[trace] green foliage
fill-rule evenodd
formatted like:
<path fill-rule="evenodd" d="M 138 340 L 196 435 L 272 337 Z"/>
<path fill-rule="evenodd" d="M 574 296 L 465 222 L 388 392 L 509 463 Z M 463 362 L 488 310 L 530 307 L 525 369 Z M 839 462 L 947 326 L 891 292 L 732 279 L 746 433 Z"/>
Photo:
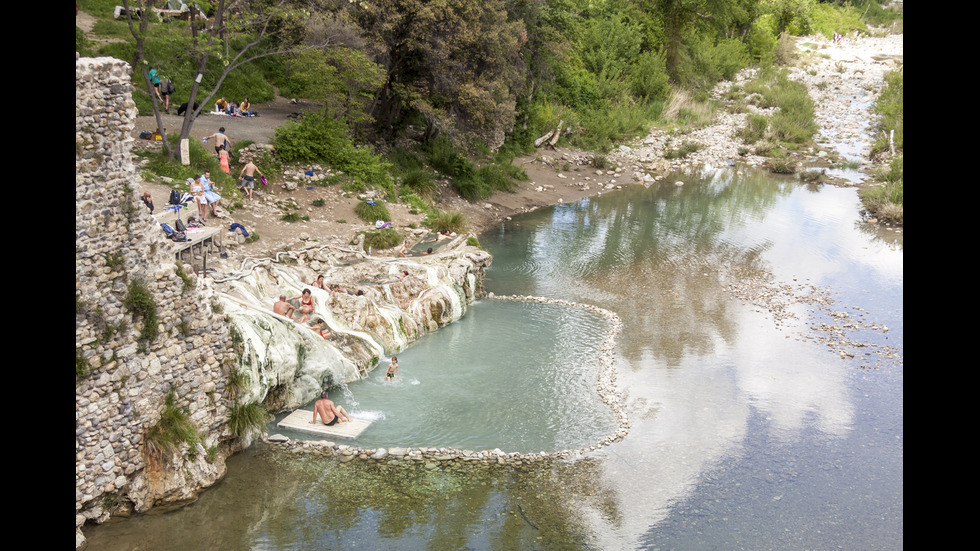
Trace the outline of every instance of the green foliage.
<path fill-rule="evenodd" d="M 83 30 L 76 26 L 76 50 L 82 57 L 90 57 L 94 55 L 94 51 L 92 49 L 92 43 L 86 38 Z"/>
<path fill-rule="evenodd" d="M 76 379 L 80 379 L 83 378 L 87 375 L 89 367 L 87 359 L 83 355 L 82 351 L 76 347 Z"/>
<path fill-rule="evenodd" d="M 836 5 L 819 1 L 813 8 L 810 15 L 810 25 L 813 33 L 822 35 L 827 38 L 832 38 L 835 33 L 847 34 L 855 31 L 868 32 L 867 26 L 861 20 L 861 12 L 853 6 L 847 5 Z"/>
<path fill-rule="evenodd" d="M 431 200 L 438 192 L 438 188 L 431 174 L 428 170 L 420 168 L 411 169 L 404 173 L 401 178 L 401 186 L 406 189 L 424 199 Z"/>
<path fill-rule="evenodd" d="M 527 178 L 525 173 L 517 168 L 512 166 L 507 155 L 502 155 L 497 159 L 492 160 L 479 167 L 465 155 L 459 152 L 447 137 L 440 136 L 425 144 L 423 151 L 429 164 L 440 173 L 450 176 L 452 185 L 462 197 L 470 201 L 487 198 L 497 191 L 514 191 L 516 184 L 513 179 Z"/>
<path fill-rule="evenodd" d="M 768 139 L 769 120 L 769 116 L 758 114 L 749 114 L 746 119 L 746 126 L 738 132 L 746 144 L 753 144 L 763 139 Z"/>
<path fill-rule="evenodd" d="M 461 212 L 455 211 L 439 211 L 434 216 L 430 216 L 426 221 L 426 225 L 431 229 L 438 232 L 447 231 L 460 233 L 466 230 L 466 222 L 465 217 Z"/>
<path fill-rule="evenodd" d="M 147 452 L 152 458 L 161 459 L 166 454 L 171 454 L 179 450 L 181 444 L 186 444 L 193 449 L 199 440 L 197 429 L 190 419 L 189 408 L 185 406 L 177 406 L 175 393 L 172 389 L 165 398 L 164 406 L 159 421 L 147 431 L 145 439 Z"/>
<path fill-rule="evenodd" d="M 617 12 L 608 18 L 589 18 L 584 21 L 578 38 L 577 52 L 582 61 L 585 70 L 595 77 L 598 94 L 605 98 L 618 98 L 624 93 L 627 85 L 624 78 L 640 54 L 642 38 L 639 26 L 631 22 Z"/>
<path fill-rule="evenodd" d="M 375 250 L 382 250 L 394 247 L 402 243 L 402 236 L 393 228 L 390 227 L 371 231 L 363 233 L 365 234 L 364 248 L 371 248 Z"/>
<path fill-rule="evenodd" d="M 356 215 L 362 220 L 372 224 L 379 220 L 387 222 L 391 220 L 391 215 L 387 208 L 384 204 L 377 202 L 373 205 L 363 201 L 355 206 L 354 210 Z"/>
<path fill-rule="evenodd" d="M 158 336 L 158 329 L 157 306 L 150 290 L 142 279 L 134 279 L 129 282 L 127 293 L 124 298 L 123 303 L 127 311 L 135 317 L 141 317 L 143 321 L 143 327 L 140 334 L 140 340 L 145 343 L 153 341 Z"/>
<path fill-rule="evenodd" d="M 904 139 L 904 74 L 902 70 L 890 71 L 886 76 L 886 84 L 872 108 L 875 113 L 880 117 L 877 126 L 880 131 L 872 147 L 872 155 L 889 150 L 891 133 L 894 132 L 894 146 L 897 151 L 903 151 Z"/>
<path fill-rule="evenodd" d="M 569 115 L 569 121 L 574 131 L 569 137 L 569 142 L 574 146 L 588 150 L 607 151 L 615 144 L 621 140 L 638 137 L 647 134 L 653 122 L 658 119 L 663 109 L 663 104 L 658 102 L 645 104 L 631 101 L 613 102 L 597 108 L 583 110 Z"/>
<path fill-rule="evenodd" d="M 526 35 L 522 22 L 509 18 L 504 0 L 486 0 L 479 2 L 464 0 L 380 0 L 350 4 L 349 12 L 362 30 L 365 38 L 386 54 L 381 58 L 388 77 L 381 89 L 375 96 L 374 114 L 377 128 L 384 137 L 404 127 L 417 117 L 424 118 L 427 139 L 441 133 L 447 133 L 459 139 L 487 141 L 510 130 L 513 125 L 516 94 L 522 80 L 520 51 L 521 37 Z"/>
<path fill-rule="evenodd" d="M 280 220 L 287 222 L 307 221 L 310 219 L 309 216 L 299 214 L 295 212 L 290 212 L 280 216 Z"/>
<path fill-rule="evenodd" d="M 792 174 L 796 172 L 797 168 L 796 162 L 791 159 L 781 158 L 771 158 L 767 160 L 766 167 L 772 172 L 778 174 Z"/>
<path fill-rule="evenodd" d="M 353 128 L 373 120 L 365 108 L 376 92 L 384 83 L 386 73 L 381 66 L 371 61 L 364 52 L 346 47 L 338 47 L 325 50 L 309 50 L 286 56 L 278 65 L 289 68 L 288 76 L 282 75 L 280 79 L 283 85 L 279 91 L 283 96 L 309 98 L 324 104 L 327 109 L 343 118 L 349 126 Z"/>
<path fill-rule="evenodd" d="M 809 143 L 818 130 L 815 120 L 815 112 L 813 102 L 804 84 L 789 79 L 785 70 L 770 69 L 760 73 L 757 79 L 746 85 L 746 92 L 759 94 L 759 104 L 764 107 L 778 107 L 777 111 L 768 118 L 768 124 L 763 116 L 751 116 L 747 118 L 748 126 L 740 133 L 747 143 L 754 143 L 758 140 L 772 138 L 781 141 L 796 144 Z"/>
<path fill-rule="evenodd" d="M 686 140 L 678 147 L 668 147 L 664 153 L 664 159 L 681 159 L 690 155 L 703 148 L 704 145 L 690 140 Z"/>
<path fill-rule="evenodd" d="M 669 91 L 665 62 L 662 54 L 651 51 L 643 53 L 638 57 L 630 75 L 630 93 L 635 97 L 648 101 L 660 101 L 665 100 Z"/>
<path fill-rule="evenodd" d="M 737 72 L 748 65 L 750 58 L 748 47 L 738 39 L 723 39 L 715 43 L 704 40 L 698 41 L 692 49 L 693 67 L 698 77 L 690 80 L 694 82 L 699 82 L 706 90 L 718 81 L 732 79 Z"/>
<path fill-rule="evenodd" d="M 261 431 L 268 420 L 269 415 L 265 408 L 259 403 L 239 404 L 235 403 L 230 409 L 230 412 L 228 424 L 229 430 L 236 438 L 243 438 L 254 432 Z"/>
<path fill-rule="evenodd" d="M 778 35 L 769 23 L 760 18 L 753 22 L 748 32 L 745 42 L 749 54 L 755 62 L 762 62 L 773 58 L 777 43 Z"/>
<path fill-rule="evenodd" d="M 297 121 L 290 121 L 275 130 L 273 141 L 277 154 L 282 161 L 288 163 L 326 163 L 350 177 L 357 187 L 373 186 L 394 194 L 394 185 L 390 172 L 390 165 L 368 148 L 356 146 L 348 135 L 346 126 L 340 119 L 330 116 L 325 112 L 307 114 Z"/>

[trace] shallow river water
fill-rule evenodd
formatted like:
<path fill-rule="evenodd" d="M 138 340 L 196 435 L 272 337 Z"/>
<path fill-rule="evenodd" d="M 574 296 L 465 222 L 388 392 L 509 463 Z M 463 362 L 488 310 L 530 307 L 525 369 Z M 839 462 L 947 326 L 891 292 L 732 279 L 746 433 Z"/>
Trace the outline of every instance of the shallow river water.
<path fill-rule="evenodd" d="M 638 186 L 520 216 L 480 236 L 481 244 L 495 256 L 485 287 L 495 293 L 533 295 L 597 305 L 617 313 L 624 324 L 616 345 L 616 375 L 631 425 L 627 438 L 579 458 L 518 469 L 466 467 L 450 470 L 382 467 L 272 452 L 259 446 L 230 459 L 228 476 L 193 504 L 171 513 L 146 515 L 84 530 L 91 549 L 766 549 L 894 549 L 903 547 L 903 241 L 900 233 L 877 230 L 861 222 L 855 189 L 808 186 L 753 171 L 726 170 L 666 179 L 686 183 Z M 398 354 L 402 377 L 394 384 L 382 381 L 382 368 L 331 397 L 352 411 L 373 417 L 377 431 L 363 446 L 425 445 L 512 451 L 545 451 L 586 446 L 611 428 L 610 409 L 589 393 L 595 368 L 592 350 L 602 338 L 603 320 L 565 307 L 485 300 L 475 305 L 466 317 Z M 438 431 L 424 417 L 438 419 Z"/>

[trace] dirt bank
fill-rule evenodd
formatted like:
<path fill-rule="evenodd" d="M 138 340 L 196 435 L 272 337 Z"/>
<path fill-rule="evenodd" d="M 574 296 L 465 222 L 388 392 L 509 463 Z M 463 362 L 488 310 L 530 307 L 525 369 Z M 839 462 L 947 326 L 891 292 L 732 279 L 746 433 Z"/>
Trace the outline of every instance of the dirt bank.
<path fill-rule="evenodd" d="M 707 146 L 682 162 L 666 162 L 663 157 L 668 130 L 656 130 L 642 140 L 616 148 L 607 156 L 608 164 L 602 171 L 590 166 L 591 154 L 566 148 L 544 149 L 515 161 L 530 176 L 512 193 L 498 192 L 489 199 L 470 203 L 458 197 L 446 181 L 441 184 L 442 201 L 438 208 L 463 212 L 471 231 L 478 232 L 507 217 L 561 202 L 571 202 L 623 186 L 652 181 L 687 164 L 705 163 L 720 166 L 736 164 L 761 164 L 761 158 L 739 156 L 736 131 L 744 125 L 745 114 L 720 112 L 711 126 L 691 131 L 689 135 Z M 865 155 L 871 132 L 865 97 L 863 109 L 852 113 L 857 91 L 868 91 L 874 98 L 883 84 L 883 75 L 902 61 L 903 36 L 899 35 L 882 38 L 849 38 L 840 44 L 832 44 L 821 38 L 800 39 L 801 63 L 791 74 L 807 83 L 816 102 L 818 121 L 822 128 L 820 144 L 812 153 L 815 159 L 821 150 L 853 155 L 855 148 Z M 227 227 L 235 221 L 261 237 L 258 241 L 232 248 L 232 257 L 265 255 L 286 248 L 294 250 L 327 244 L 347 246 L 358 232 L 372 227 L 360 221 L 352 210 L 360 199 L 346 196 L 338 186 L 325 187 L 299 185 L 294 191 L 284 190 L 283 182 L 275 181 L 257 190 L 253 201 L 244 201 L 244 207 L 208 223 Z M 223 126 L 233 143 L 246 139 L 261 144 L 270 144 L 275 130 L 296 113 L 315 107 L 312 103 L 280 99 L 254 107 L 261 115 L 252 119 L 203 114 L 196 120 L 191 136 L 197 140 Z M 411 224 L 421 227 L 422 215 L 412 214 L 406 205 L 388 204 L 394 227 L 406 231 Z M 309 217 L 308 221 L 284 222 L 282 204 L 295 202 L 297 213 Z M 146 182 L 157 206 L 166 203 L 170 187 Z M 163 116 L 167 132 L 179 132 L 181 118 L 173 114 Z M 138 117 L 135 132 L 155 129 L 155 120 L 151 117 Z M 673 135 L 673 141 L 686 138 Z M 139 146 L 153 146 L 144 141 Z"/>

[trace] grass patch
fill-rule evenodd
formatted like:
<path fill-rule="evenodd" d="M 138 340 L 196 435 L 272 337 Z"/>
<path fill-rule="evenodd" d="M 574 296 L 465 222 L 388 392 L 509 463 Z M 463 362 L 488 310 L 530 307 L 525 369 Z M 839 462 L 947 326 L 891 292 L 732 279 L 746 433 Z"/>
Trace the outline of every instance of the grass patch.
<path fill-rule="evenodd" d="M 357 216 L 362 220 L 368 223 L 374 223 L 379 220 L 386 222 L 391 221 L 391 216 L 389 210 L 382 204 L 376 201 L 373 205 L 363 200 L 355 206 L 354 211 Z"/>
<path fill-rule="evenodd" d="M 193 449 L 199 440 L 197 429 L 190 419 L 189 409 L 185 406 L 177 406 L 175 393 L 172 389 L 165 398 L 164 405 L 159 421 L 146 432 L 146 451 L 149 456 L 156 459 L 162 459 L 165 455 L 177 452 L 182 444 L 186 444 Z"/>
<path fill-rule="evenodd" d="M 231 408 L 228 426 L 231 433 L 238 438 L 243 438 L 254 432 L 261 431 L 268 420 L 269 414 L 261 404 L 257 403 L 251 403 L 249 404 L 235 404 Z"/>
<path fill-rule="evenodd" d="M 704 145 L 690 140 L 686 140 L 678 147 L 669 147 L 665 149 L 664 156 L 665 159 L 682 159 L 696 152 L 704 147 Z"/>
<path fill-rule="evenodd" d="M 143 279 L 135 279 L 130 282 L 123 302 L 126 310 L 135 317 L 143 318 L 143 327 L 138 339 L 145 345 L 154 340 L 158 334 L 158 328 L 157 307 L 153 296 Z"/>
<path fill-rule="evenodd" d="M 466 230 L 466 221 L 465 217 L 461 212 L 455 211 L 440 211 L 430 216 L 426 220 L 425 224 L 431 229 L 438 232 L 446 231 L 447 230 L 451 232 L 460 233 Z"/>
<path fill-rule="evenodd" d="M 364 247 L 379 250 L 389 249 L 402 243 L 402 237 L 395 229 L 390 227 L 363 233 L 365 237 L 364 243 Z"/>

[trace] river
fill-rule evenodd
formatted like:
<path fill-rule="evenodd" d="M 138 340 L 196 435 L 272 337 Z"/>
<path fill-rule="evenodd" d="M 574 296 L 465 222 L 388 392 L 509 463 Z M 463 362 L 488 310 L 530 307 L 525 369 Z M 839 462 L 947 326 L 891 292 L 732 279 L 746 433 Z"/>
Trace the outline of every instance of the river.
<path fill-rule="evenodd" d="M 624 324 L 616 345 L 616 376 L 632 426 L 625 439 L 575 459 L 519 468 L 396 468 L 276 452 L 257 446 L 229 460 L 227 477 L 193 504 L 173 512 L 140 516 L 85 529 L 90 549 L 731 549 L 893 549 L 903 547 L 903 242 L 901 234 L 862 223 L 855 189 L 808 185 L 750 170 L 727 169 L 664 179 L 671 184 L 636 186 L 517 217 L 480 236 L 481 244 L 495 256 L 485 287 L 492 293 L 533 295 L 597 305 L 617 313 Z M 459 417 L 465 433 L 476 432 L 468 418 L 480 412 L 479 425 L 495 427 L 476 446 L 495 447 L 514 420 L 509 413 L 529 407 L 523 391 L 553 389 L 537 402 L 562 410 L 558 422 L 535 409 L 546 437 L 514 446 L 579 446 L 575 434 L 602 433 L 610 414 L 594 399 L 578 401 L 582 385 L 535 385 L 517 377 L 539 365 L 552 381 L 589 377 L 587 348 L 596 341 L 596 319 L 564 317 L 547 305 L 530 312 L 486 298 L 461 321 L 400 353 L 401 387 L 371 379 L 349 385 L 358 406 L 377 412 L 396 399 L 416 404 L 421 418 L 439 397 L 406 395 L 437 384 L 438 374 L 415 369 L 423 364 L 446 365 L 442 352 L 463 354 L 453 365 L 476 363 L 503 372 L 482 396 L 466 394 L 471 410 L 455 403 L 443 422 Z M 448 436 L 417 431 L 411 436 L 434 446 L 458 444 L 439 440 Z M 547 337 L 520 341 L 521 327 L 541 327 Z M 410 408 L 390 413 L 409 427 Z M 516 367 L 506 353 L 517 353 L 523 363 Z M 494 340 L 518 345 L 494 349 Z"/>

